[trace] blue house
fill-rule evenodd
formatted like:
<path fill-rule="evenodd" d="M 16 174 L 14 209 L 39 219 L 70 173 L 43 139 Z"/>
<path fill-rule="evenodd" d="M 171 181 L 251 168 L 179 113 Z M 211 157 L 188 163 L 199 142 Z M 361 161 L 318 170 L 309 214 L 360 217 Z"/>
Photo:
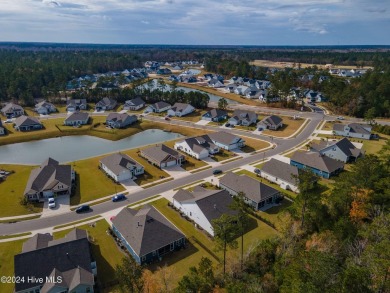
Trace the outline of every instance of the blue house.
<path fill-rule="evenodd" d="M 161 214 L 154 208 L 154 207 L 146 205 L 143 209 L 137 210 L 126 208 L 120 211 L 118 215 L 113 220 L 112 230 L 133 257 L 137 263 L 141 264 L 150 263 L 154 261 L 160 261 L 164 255 L 174 251 L 179 250 L 184 247 L 186 242 L 184 234 Z"/>
<path fill-rule="evenodd" d="M 319 176 L 327 179 L 334 175 L 336 175 L 341 172 L 344 168 L 344 163 L 342 162 L 317 153 L 311 152 L 298 152 L 300 151 L 294 153 L 290 160 L 290 165 L 295 166 L 299 169 L 305 169 L 309 170 L 315 174 Z"/>
<path fill-rule="evenodd" d="M 217 109 L 213 109 L 209 111 L 202 115 L 201 119 L 204 120 L 210 121 L 217 122 L 224 120 L 228 118 L 228 115 L 226 111 L 225 110 Z"/>

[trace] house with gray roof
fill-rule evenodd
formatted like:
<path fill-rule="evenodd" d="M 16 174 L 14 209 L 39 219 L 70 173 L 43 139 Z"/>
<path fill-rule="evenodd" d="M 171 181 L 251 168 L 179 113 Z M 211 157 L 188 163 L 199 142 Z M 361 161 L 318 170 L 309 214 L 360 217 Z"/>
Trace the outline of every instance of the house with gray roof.
<path fill-rule="evenodd" d="M 232 117 L 228 120 L 228 123 L 232 125 L 239 125 L 248 126 L 252 124 L 256 124 L 258 117 L 258 116 L 255 112 L 251 111 L 241 110 L 235 110 L 233 113 Z"/>
<path fill-rule="evenodd" d="M 1 112 L 7 119 L 19 117 L 19 116 L 24 115 L 24 109 L 19 105 L 12 103 L 7 103 L 1 110 Z"/>
<path fill-rule="evenodd" d="M 122 209 L 112 221 L 112 228 L 114 233 L 118 237 L 137 263 L 141 264 L 150 263 L 154 261 L 161 261 L 164 255 L 174 251 L 182 249 L 186 243 L 185 235 L 165 217 L 152 206 L 145 205 L 142 209 L 138 210 L 127 208 Z"/>
<path fill-rule="evenodd" d="M 140 109 L 144 107 L 145 106 L 145 102 L 142 98 L 138 97 L 137 98 L 133 98 L 135 99 L 125 101 L 125 103 L 123 107 L 123 110 L 128 110 L 135 111 Z"/>
<path fill-rule="evenodd" d="M 82 110 L 86 110 L 88 106 L 86 99 L 69 99 L 67 103 L 66 110 L 69 112 L 73 112 Z"/>
<path fill-rule="evenodd" d="M 226 111 L 221 109 L 213 109 L 209 111 L 202 115 L 201 119 L 203 120 L 217 122 L 224 120 L 228 118 L 228 115 Z"/>
<path fill-rule="evenodd" d="M 271 207 L 276 203 L 277 203 L 281 196 L 279 191 L 257 180 L 246 175 L 240 175 L 230 172 L 225 175 L 219 180 L 219 185 L 222 189 L 227 190 L 232 196 L 236 196 L 242 191 L 245 195 L 244 201 L 256 210 L 261 210 L 263 211 Z"/>
<path fill-rule="evenodd" d="M 259 122 L 257 123 L 257 127 L 260 129 L 258 130 L 263 129 L 278 130 L 278 129 L 283 127 L 283 121 L 280 117 L 275 115 L 271 115 L 271 116 L 266 117 Z"/>
<path fill-rule="evenodd" d="M 271 160 L 267 161 L 262 167 L 260 172 L 258 174 L 259 176 L 279 185 L 282 188 L 286 190 L 290 190 L 294 192 L 299 192 L 298 184 L 298 180 L 299 170 L 296 166 L 293 166 L 289 164 L 278 160 L 272 157 Z"/>
<path fill-rule="evenodd" d="M 238 213 L 230 208 L 233 201 L 231 195 L 225 190 L 214 190 L 206 189 L 200 186 L 196 186 L 192 192 L 180 188 L 173 197 L 172 204 L 178 209 L 197 224 L 199 226 L 206 231 L 213 237 L 214 233 L 212 225 L 212 221 L 219 218 L 224 214 L 231 215 L 235 215 Z"/>
<path fill-rule="evenodd" d="M 89 118 L 89 114 L 85 112 L 81 112 L 78 111 L 74 112 L 70 115 L 64 120 L 64 125 L 71 126 L 78 126 L 88 124 Z"/>
<path fill-rule="evenodd" d="M 159 167 L 160 168 L 164 168 L 172 166 L 180 166 L 184 162 L 185 158 L 182 154 L 175 150 L 170 148 L 163 144 L 159 144 L 161 145 L 157 145 L 145 148 L 140 150 L 140 156 L 146 159 L 150 163 Z"/>
<path fill-rule="evenodd" d="M 367 139 L 367 140 L 371 139 L 372 133 L 371 134 L 372 128 L 373 127 L 367 124 L 361 124 L 355 123 L 345 124 L 335 123 L 333 126 L 333 133 L 336 135 L 340 135 L 340 136 L 356 138 L 363 139 Z"/>
<path fill-rule="evenodd" d="M 179 150 L 186 153 L 192 157 L 199 159 L 204 159 L 210 155 L 218 153 L 221 149 L 215 144 L 214 144 L 209 135 L 203 135 L 201 136 L 188 138 L 181 141 L 176 142 L 173 149 Z"/>
<path fill-rule="evenodd" d="M 49 234 L 37 234 L 25 242 L 21 253 L 14 256 L 14 275 L 26 281 L 15 283 L 15 293 L 21 293 L 40 292 L 44 293 L 53 292 L 94 292 L 95 278 L 97 271 L 96 262 L 93 258 L 87 232 L 84 230 L 74 229 L 63 238 L 56 240 Z"/>
<path fill-rule="evenodd" d="M 49 157 L 45 162 L 42 163 L 40 167 L 33 169 L 30 174 L 24 193 L 24 195 L 28 200 L 33 201 L 44 201 L 44 199 L 49 197 L 61 195 L 70 195 L 72 190 L 72 186 L 74 182 L 75 178 L 75 173 L 71 166 L 72 165 L 60 165 L 59 162 Z"/>
<path fill-rule="evenodd" d="M 105 172 L 108 176 L 112 178 L 117 182 L 121 182 L 130 179 L 136 179 L 137 176 L 144 174 L 144 167 L 132 158 L 125 154 L 120 153 L 116 153 L 102 158 L 99 162 L 99 166 L 101 170 Z"/>
<path fill-rule="evenodd" d="M 191 105 L 186 103 L 176 103 L 168 110 L 167 114 L 171 116 L 175 116 L 180 117 L 187 115 L 193 112 L 194 112 L 195 108 Z"/>
<path fill-rule="evenodd" d="M 138 121 L 138 119 L 136 115 L 130 115 L 126 113 L 111 113 L 107 116 L 106 121 L 106 125 L 107 125 L 113 128 L 125 128 L 128 126 L 133 124 Z"/>
<path fill-rule="evenodd" d="M 96 103 L 95 108 L 96 111 L 104 111 L 113 110 L 117 105 L 117 101 L 113 99 L 106 97 L 103 98 L 103 99 Z"/>
<path fill-rule="evenodd" d="M 47 115 L 49 114 L 57 111 L 56 107 L 53 104 L 46 101 L 42 101 L 36 104 L 34 109 L 38 114 Z"/>
<path fill-rule="evenodd" d="M 226 150 L 234 150 L 241 147 L 245 146 L 245 142 L 242 138 L 225 131 L 217 131 L 219 132 L 215 132 L 208 134 L 208 135 L 213 143 L 219 147 Z"/>
<path fill-rule="evenodd" d="M 295 166 L 299 169 L 304 169 L 309 170 L 315 174 L 321 177 L 328 179 L 332 176 L 336 175 L 341 172 L 344 168 L 344 163 L 340 161 L 333 159 L 315 152 L 302 152 L 298 151 L 293 154 L 290 160 L 290 165 Z"/>
<path fill-rule="evenodd" d="M 160 101 L 156 103 L 148 106 L 145 110 L 144 112 L 148 112 L 161 113 L 166 111 L 170 109 L 171 107 L 171 105 L 163 101 Z"/>
<path fill-rule="evenodd" d="M 0 120 L 0 135 L 5 135 L 5 128 L 3 127 L 1 119 Z"/>
<path fill-rule="evenodd" d="M 213 78 L 211 79 L 207 82 L 209 87 L 218 88 L 222 87 L 224 86 L 223 79 L 222 81 L 216 78 Z"/>
<path fill-rule="evenodd" d="M 317 143 L 313 143 L 309 146 L 311 151 L 317 152 L 330 158 L 335 159 L 341 161 L 345 163 L 356 161 L 356 159 L 362 155 L 362 150 L 358 148 L 346 138 L 344 138 L 336 142 L 320 141 Z"/>
<path fill-rule="evenodd" d="M 14 122 L 14 128 L 19 131 L 25 131 L 38 130 L 43 128 L 43 126 L 41 122 L 36 117 L 26 116 L 22 115 L 22 116 L 17 117 Z"/>

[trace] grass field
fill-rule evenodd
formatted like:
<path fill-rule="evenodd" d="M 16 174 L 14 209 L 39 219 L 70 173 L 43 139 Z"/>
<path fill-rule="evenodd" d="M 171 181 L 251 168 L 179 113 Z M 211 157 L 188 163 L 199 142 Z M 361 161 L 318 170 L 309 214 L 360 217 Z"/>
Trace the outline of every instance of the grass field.
<path fill-rule="evenodd" d="M 265 141 L 256 139 L 249 138 L 247 137 L 243 137 L 243 138 L 245 141 L 245 147 L 241 148 L 242 151 L 248 153 L 254 152 L 255 151 L 259 151 L 267 148 L 271 146 L 271 144 Z"/>
<path fill-rule="evenodd" d="M 171 119 L 178 120 L 194 122 L 194 123 L 199 121 L 200 119 L 201 121 L 201 117 L 205 112 L 206 114 L 206 110 L 202 110 L 196 109 L 195 111 L 189 114 L 182 117 L 171 117 Z"/>
<path fill-rule="evenodd" d="M 214 154 L 211 158 L 215 161 L 219 162 L 233 158 L 237 156 L 237 154 L 233 153 L 233 152 L 222 149 L 220 149 L 220 152 L 216 154 Z"/>
<path fill-rule="evenodd" d="M 0 276 L 14 276 L 14 255 L 21 253 L 23 244 L 27 239 L 22 240 L 18 240 L 9 242 L 0 243 Z M 11 284 L 5 283 L 0 283 L 0 292 L 14 292 L 14 284 L 10 283 Z"/>
<path fill-rule="evenodd" d="M 294 65 L 294 62 L 278 62 L 267 60 L 255 60 L 249 64 L 261 67 L 284 68 L 288 67 L 292 68 Z M 318 64 L 300 63 L 297 62 L 295 65 L 297 68 L 298 64 L 300 64 L 301 69 L 302 68 L 306 68 L 316 66 L 320 69 L 326 69 L 327 67 L 323 64 Z M 333 65 L 332 68 L 337 69 L 337 68 L 348 69 L 357 69 L 357 66 L 339 65 Z M 367 69 L 371 69 L 374 67 L 365 66 L 362 68 Z"/>
<path fill-rule="evenodd" d="M 14 173 L 7 176 L 5 181 L 0 182 L 0 198 L 1 202 L 0 209 L 0 217 L 7 217 L 16 216 L 34 213 L 38 213 L 42 211 L 43 204 L 37 204 L 25 206 L 20 204 L 20 201 L 23 197 L 24 191 L 31 171 L 34 167 L 30 166 L 18 165 L 9 165 L 1 164 L 0 169 L 8 171 L 14 171 Z"/>
<path fill-rule="evenodd" d="M 290 117 L 285 116 L 281 116 L 283 120 L 283 127 L 280 129 L 276 131 L 268 130 L 268 129 L 263 131 L 263 134 L 272 135 L 272 136 L 281 137 L 288 137 L 294 134 L 302 125 L 305 121 L 305 119 L 299 119 L 295 120 Z"/>

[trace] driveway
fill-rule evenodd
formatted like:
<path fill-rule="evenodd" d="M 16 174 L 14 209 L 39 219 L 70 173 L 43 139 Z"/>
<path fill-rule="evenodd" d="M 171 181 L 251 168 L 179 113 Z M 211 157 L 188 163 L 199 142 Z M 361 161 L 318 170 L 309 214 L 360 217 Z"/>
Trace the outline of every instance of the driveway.
<path fill-rule="evenodd" d="M 62 195 L 55 198 L 56 203 L 56 207 L 52 209 L 48 207 L 48 203 L 47 199 L 44 203 L 44 204 L 41 217 L 47 217 L 54 216 L 60 214 L 65 213 L 70 211 L 70 199 L 69 195 Z"/>
<path fill-rule="evenodd" d="M 185 170 L 179 166 L 171 166 L 173 167 L 164 168 L 164 171 L 168 173 L 169 175 L 175 179 L 183 177 L 188 176 L 190 173 Z"/>
<path fill-rule="evenodd" d="M 129 193 L 135 192 L 143 189 L 143 188 L 136 184 L 132 179 L 127 179 L 129 180 L 122 181 L 121 184 Z"/>
<path fill-rule="evenodd" d="M 194 124 L 201 125 L 207 125 L 210 121 L 205 120 L 201 120 L 197 122 Z"/>

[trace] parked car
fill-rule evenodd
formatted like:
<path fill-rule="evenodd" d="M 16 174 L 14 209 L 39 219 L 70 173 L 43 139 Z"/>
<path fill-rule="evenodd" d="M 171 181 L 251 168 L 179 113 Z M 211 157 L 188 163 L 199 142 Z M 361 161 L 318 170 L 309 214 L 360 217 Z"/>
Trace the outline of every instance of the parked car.
<path fill-rule="evenodd" d="M 227 123 L 226 122 L 225 127 L 230 127 L 230 125 L 231 124 Z"/>
<path fill-rule="evenodd" d="M 11 119 L 7 119 L 3 122 L 7 123 L 11 123 L 14 121 Z"/>
<path fill-rule="evenodd" d="M 171 119 L 169 117 L 165 117 L 165 120 L 169 121 Z"/>
<path fill-rule="evenodd" d="M 123 194 L 119 194 L 115 195 L 113 198 L 112 196 L 112 201 L 114 202 L 121 201 L 126 199 L 126 196 Z"/>
<path fill-rule="evenodd" d="M 255 170 L 254 168 L 254 173 L 259 174 L 261 173 L 261 170 L 257 168 Z"/>
<path fill-rule="evenodd" d="M 218 169 L 217 169 L 213 171 L 213 175 L 221 174 L 222 172 L 222 170 Z"/>
<path fill-rule="evenodd" d="M 54 198 L 52 197 L 51 196 L 48 200 L 48 207 L 50 208 L 54 208 L 56 207 L 56 203 Z"/>
<path fill-rule="evenodd" d="M 346 119 L 342 116 L 339 116 L 335 119 L 342 120 Z"/>
<path fill-rule="evenodd" d="M 76 213 L 80 213 L 89 211 L 90 210 L 90 206 L 88 205 L 83 205 L 81 206 L 76 209 Z"/>

